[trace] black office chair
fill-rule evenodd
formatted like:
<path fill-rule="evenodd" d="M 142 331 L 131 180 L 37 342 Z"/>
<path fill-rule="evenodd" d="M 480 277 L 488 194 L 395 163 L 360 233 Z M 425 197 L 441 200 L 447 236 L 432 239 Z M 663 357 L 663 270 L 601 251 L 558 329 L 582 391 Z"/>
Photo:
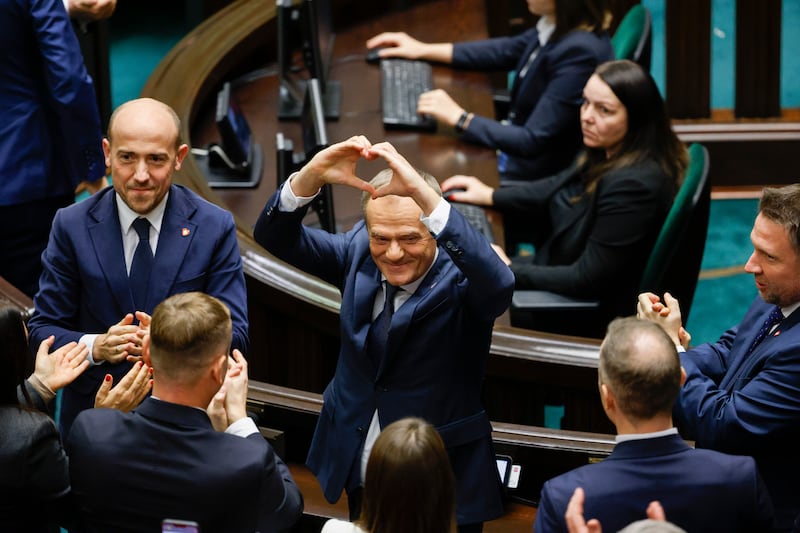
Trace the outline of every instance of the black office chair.
<path fill-rule="evenodd" d="M 634 4 L 623 18 L 611 39 L 615 53 L 616 59 L 628 59 L 637 63 L 649 72 L 650 68 L 652 51 L 652 19 L 649 10 L 641 4 Z"/>
<path fill-rule="evenodd" d="M 700 269 L 707 233 L 710 205 L 709 159 L 707 149 L 696 143 L 689 146 L 689 162 L 682 185 L 666 218 L 644 270 L 639 287 L 641 292 L 649 291 L 661 295 L 667 290 L 680 301 L 684 323 L 688 319 Z M 516 290 L 513 295 L 511 309 L 511 322 L 514 326 L 549 331 L 563 334 L 603 338 L 608 320 L 603 302 L 597 300 L 579 299 L 543 290 Z M 636 302 L 630 302 L 631 315 L 634 311 Z"/>

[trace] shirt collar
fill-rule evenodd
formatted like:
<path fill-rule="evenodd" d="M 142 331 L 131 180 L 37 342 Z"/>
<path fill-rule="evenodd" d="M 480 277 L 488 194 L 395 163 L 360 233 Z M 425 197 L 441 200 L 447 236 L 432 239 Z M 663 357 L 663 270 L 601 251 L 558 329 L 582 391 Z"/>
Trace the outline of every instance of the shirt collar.
<path fill-rule="evenodd" d="M 650 439 L 663 437 L 665 436 L 678 434 L 677 428 L 673 427 L 668 429 L 649 433 L 615 435 L 615 442 L 618 443 L 629 441 Z"/>
<path fill-rule="evenodd" d="M 142 217 L 147 219 L 159 235 L 166 205 L 169 195 L 169 190 L 160 203 L 146 215 L 141 215 L 132 210 L 115 191 L 115 199 L 117 207 L 120 224 L 123 234 L 127 234 L 131 229 L 132 224 L 137 218 Z"/>
<path fill-rule="evenodd" d="M 800 302 L 796 302 L 796 303 L 781 308 L 781 311 L 784 317 L 785 318 L 789 316 L 796 310 L 800 307 Z"/>
<path fill-rule="evenodd" d="M 543 47 L 549 40 L 556 28 L 555 21 L 554 19 L 548 16 L 541 16 L 537 22 L 536 26 L 540 46 Z"/>

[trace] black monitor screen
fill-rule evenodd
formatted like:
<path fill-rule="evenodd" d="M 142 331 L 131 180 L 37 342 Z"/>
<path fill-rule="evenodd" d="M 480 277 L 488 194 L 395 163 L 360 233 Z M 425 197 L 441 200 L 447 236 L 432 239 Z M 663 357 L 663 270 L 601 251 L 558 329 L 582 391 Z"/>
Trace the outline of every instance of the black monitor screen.
<path fill-rule="evenodd" d="M 226 82 L 218 94 L 217 100 L 216 119 L 221 138 L 222 148 L 235 165 L 242 166 L 248 163 L 251 140 L 251 132 L 246 120 L 230 90 L 230 83 Z"/>
<path fill-rule="evenodd" d="M 328 143 L 326 127 L 322 102 L 322 93 L 318 79 L 312 78 L 307 85 L 304 101 L 301 122 L 304 146 L 305 160 L 307 161 L 320 150 L 326 147 Z"/>

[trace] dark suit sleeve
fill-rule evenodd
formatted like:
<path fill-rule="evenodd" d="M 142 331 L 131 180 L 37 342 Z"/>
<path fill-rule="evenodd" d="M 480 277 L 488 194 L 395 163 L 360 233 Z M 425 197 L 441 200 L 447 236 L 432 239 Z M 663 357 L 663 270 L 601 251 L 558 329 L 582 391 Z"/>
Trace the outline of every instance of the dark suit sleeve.
<path fill-rule="evenodd" d="M 85 68 L 79 44 L 61 0 L 36 0 L 32 2 L 31 11 L 34 29 L 43 60 L 44 74 L 49 90 L 51 104 L 58 117 L 61 139 L 41 140 L 37 142 L 51 142 L 63 145 L 62 151 L 70 164 L 73 187 L 83 180 L 95 181 L 105 174 L 105 164 L 101 147 L 102 133 L 93 84 Z"/>
<path fill-rule="evenodd" d="M 516 277 L 517 289 L 543 289 L 583 297 L 593 297 L 621 272 L 627 271 L 626 264 L 633 259 L 631 255 L 645 253 L 641 249 L 643 240 L 661 224 L 665 211 L 663 206 L 669 202 L 670 187 L 665 186 L 666 176 L 658 168 L 643 169 L 638 166 L 618 171 L 616 175 L 609 174 L 603 177 L 596 192 L 595 219 L 589 222 L 589 236 L 576 260 L 568 264 L 554 265 L 534 264 L 530 258 L 513 258 L 511 268 Z M 643 263 L 647 258 L 637 258 Z"/>
<path fill-rule="evenodd" d="M 686 353 L 681 359 L 687 377 L 674 411 L 676 422 L 685 433 L 685 437 L 695 439 L 704 447 L 736 454 L 749 454 L 755 449 L 764 449 L 767 445 L 764 439 L 788 433 L 800 424 L 800 349 L 792 339 L 788 338 L 783 343 L 778 344 L 768 357 L 763 357 L 751 378 L 744 376 L 745 384 L 731 389 L 723 388 L 711 377 L 705 374 L 702 359 L 709 356 L 718 347 L 706 345 Z M 744 320 L 763 321 L 767 314 L 753 316 L 748 313 Z"/>
<path fill-rule="evenodd" d="M 249 343 L 248 331 L 247 294 L 235 224 L 232 215 L 226 212 L 222 236 L 215 250 L 208 268 L 209 276 L 205 292 L 223 301 L 228 307 L 231 313 L 232 325 L 232 347 L 241 350 L 243 354 L 247 354 Z"/>
<path fill-rule="evenodd" d="M 509 71 L 517 68 L 521 61 L 521 57 L 526 49 L 533 40 L 538 39 L 538 32 L 534 27 L 516 36 L 502 37 L 476 41 L 454 43 L 453 50 L 452 65 L 457 68 L 490 71 Z"/>
<path fill-rule="evenodd" d="M 539 504 L 537 508 L 533 532 L 551 532 L 555 533 L 564 531 L 564 517 L 565 509 L 559 509 L 553 500 L 549 486 L 552 481 L 547 481 L 542 488 Z"/>
<path fill-rule="evenodd" d="M 510 303 L 514 285 L 514 277 L 510 270 L 494 251 L 486 238 L 471 226 L 457 210 L 451 209 L 447 223 L 443 231 L 436 236 L 439 247 L 445 251 L 469 282 L 467 293 L 467 303 L 474 312 L 486 320 L 493 320 L 507 309 Z"/>
<path fill-rule="evenodd" d="M 262 485 L 259 497 L 259 527 L 261 531 L 280 531 L 287 530 L 298 521 L 303 511 L 304 505 L 302 496 L 290 473 L 288 468 L 259 433 L 255 433 L 247 438 L 256 441 L 262 441 L 268 448 L 262 479 Z"/>
<path fill-rule="evenodd" d="M 310 204 L 291 212 L 282 211 L 278 208 L 280 192 L 279 188 L 267 202 L 254 228 L 254 239 L 263 247 L 278 258 L 341 289 L 343 282 L 347 250 L 350 241 L 362 226 L 358 223 L 355 228 L 346 234 L 331 234 L 322 230 L 305 227 L 302 222 Z"/>
<path fill-rule="evenodd" d="M 534 158 L 551 148 L 553 139 L 565 131 L 575 128 L 583 87 L 599 63 L 597 47 L 599 42 L 593 34 L 577 36 L 571 34 L 564 37 L 550 49 L 542 49 L 539 54 L 547 54 L 543 60 L 547 63 L 527 75 L 541 77 L 545 88 L 538 97 L 524 92 L 525 88 L 530 87 L 538 92 L 539 88 L 532 82 L 522 84 L 514 96 L 513 109 L 530 108 L 530 112 L 521 114 L 522 123 L 504 124 L 492 118 L 475 115 L 463 135 L 463 139 L 499 149 L 514 156 Z"/>
<path fill-rule="evenodd" d="M 55 335 L 54 346 L 61 346 L 69 342 L 76 341 L 85 333 L 104 333 L 105 331 L 84 332 L 73 329 L 78 324 L 79 304 L 81 299 L 79 275 L 76 268 L 78 259 L 64 221 L 64 210 L 60 210 L 54 218 L 48 244 L 42 256 L 43 271 L 40 279 L 39 290 L 34 299 L 35 311 L 28 324 L 30 345 L 33 349 L 50 335 Z"/>

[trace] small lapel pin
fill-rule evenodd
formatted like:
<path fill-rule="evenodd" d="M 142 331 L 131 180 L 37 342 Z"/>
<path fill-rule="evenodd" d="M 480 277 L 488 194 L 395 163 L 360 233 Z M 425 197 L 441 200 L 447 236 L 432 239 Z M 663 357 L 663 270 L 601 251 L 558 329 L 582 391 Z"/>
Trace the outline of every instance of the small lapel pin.
<path fill-rule="evenodd" d="M 181 231 L 181 235 L 184 237 L 188 236 L 190 234 L 190 230 L 188 228 L 184 227 Z"/>
<path fill-rule="evenodd" d="M 780 330 L 776 330 L 773 335 L 774 336 L 776 337 L 780 335 L 781 331 Z"/>

